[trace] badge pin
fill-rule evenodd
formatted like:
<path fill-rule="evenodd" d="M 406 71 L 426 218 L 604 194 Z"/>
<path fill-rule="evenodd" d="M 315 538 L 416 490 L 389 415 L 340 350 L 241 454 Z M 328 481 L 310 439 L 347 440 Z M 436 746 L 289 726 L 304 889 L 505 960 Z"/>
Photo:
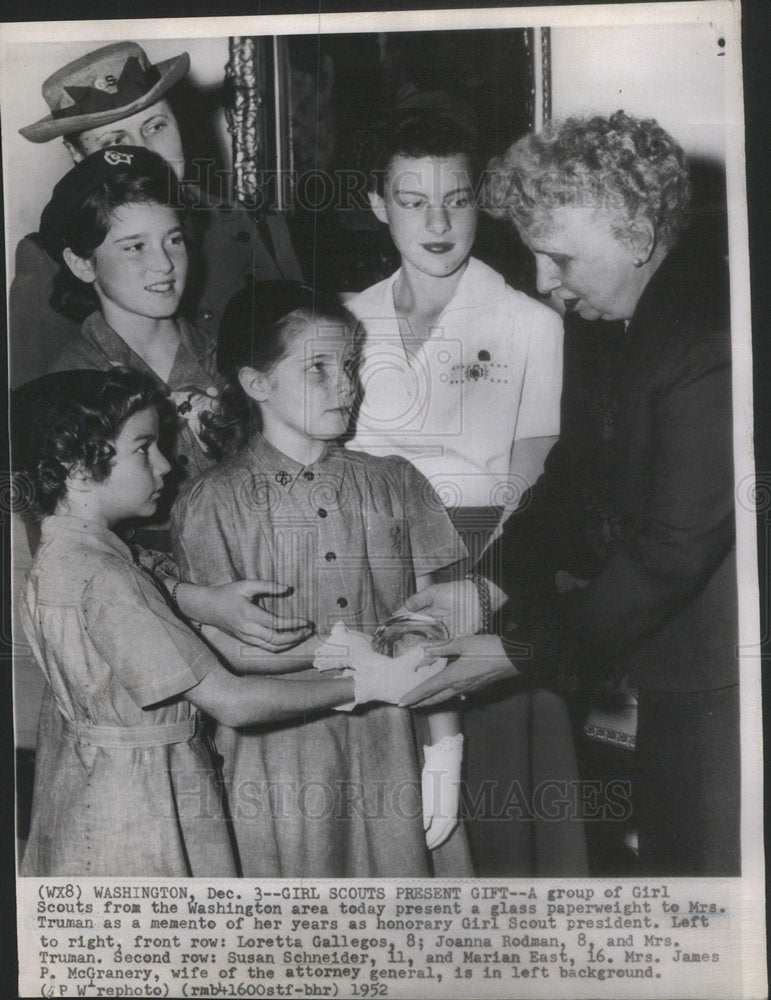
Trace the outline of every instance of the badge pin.
<path fill-rule="evenodd" d="M 133 158 L 133 154 L 111 150 L 104 153 L 104 161 L 110 165 L 115 166 L 123 164 L 127 165 L 131 165 Z"/>

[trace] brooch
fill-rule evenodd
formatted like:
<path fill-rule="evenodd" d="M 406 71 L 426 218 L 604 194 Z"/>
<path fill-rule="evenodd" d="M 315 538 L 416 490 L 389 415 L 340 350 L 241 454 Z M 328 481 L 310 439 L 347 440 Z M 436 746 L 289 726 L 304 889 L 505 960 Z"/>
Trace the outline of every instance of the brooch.
<path fill-rule="evenodd" d="M 201 414 L 206 411 L 210 411 L 218 394 L 216 388 L 211 387 L 204 392 L 193 388 L 171 391 L 170 396 L 175 405 L 178 416 L 185 421 L 199 444 L 205 452 L 206 448 L 200 440 L 201 428 Z"/>
<path fill-rule="evenodd" d="M 466 366 L 464 376 L 465 380 L 475 382 L 487 379 L 489 375 L 489 366 L 479 362 L 477 362 Z"/>

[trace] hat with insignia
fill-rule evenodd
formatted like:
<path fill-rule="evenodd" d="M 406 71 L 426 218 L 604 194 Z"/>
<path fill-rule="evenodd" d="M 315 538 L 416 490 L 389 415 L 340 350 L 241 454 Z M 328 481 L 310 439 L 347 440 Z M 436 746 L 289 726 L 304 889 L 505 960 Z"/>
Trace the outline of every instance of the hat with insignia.
<path fill-rule="evenodd" d="M 104 182 L 117 173 L 123 173 L 152 178 L 157 182 L 157 189 L 163 192 L 168 203 L 181 210 L 185 208 L 181 190 L 173 170 L 159 155 L 142 147 L 116 146 L 97 150 L 76 164 L 54 187 L 50 201 L 42 212 L 39 230 L 41 243 L 48 254 L 58 263 L 62 262 L 69 227 L 74 213 L 81 211 L 81 207 L 88 196 L 99 189 Z"/>
<path fill-rule="evenodd" d="M 152 65 L 143 49 L 134 42 L 119 42 L 91 52 L 68 64 L 50 76 L 42 85 L 42 94 L 51 111 L 48 116 L 18 131 L 31 142 L 42 143 L 61 136 L 75 134 L 118 121 L 154 104 L 190 70 L 190 56 L 185 52 L 173 58 Z"/>

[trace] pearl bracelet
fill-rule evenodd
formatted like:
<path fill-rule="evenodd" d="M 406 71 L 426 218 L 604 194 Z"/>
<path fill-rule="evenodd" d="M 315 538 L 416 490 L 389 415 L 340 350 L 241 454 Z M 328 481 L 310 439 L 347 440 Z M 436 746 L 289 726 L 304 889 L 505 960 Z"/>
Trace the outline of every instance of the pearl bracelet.
<path fill-rule="evenodd" d="M 202 624 L 189 618 L 180 607 L 177 597 L 177 593 L 179 586 L 187 581 L 177 579 L 169 592 L 170 600 L 173 610 L 191 626 L 196 631 L 202 633 Z"/>
<path fill-rule="evenodd" d="M 488 580 L 482 575 L 478 573 L 469 573 L 465 577 L 474 584 L 476 589 L 479 603 L 480 615 L 480 627 L 475 634 L 486 634 L 489 632 L 492 613 L 492 607 Z"/>
<path fill-rule="evenodd" d="M 182 580 L 177 579 L 174 584 L 170 592 L 170 599 L 173 610 L 179 615 L 184 618 L 185 616 L 180 607 L 177 598 L 177 592 L 179 587 L 182 583 Z"/>

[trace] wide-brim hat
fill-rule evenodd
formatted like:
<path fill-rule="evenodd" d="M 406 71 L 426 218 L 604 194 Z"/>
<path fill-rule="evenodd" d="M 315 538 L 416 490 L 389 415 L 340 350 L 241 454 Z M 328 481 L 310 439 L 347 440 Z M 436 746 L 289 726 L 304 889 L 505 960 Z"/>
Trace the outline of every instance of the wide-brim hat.
<path fill-rule="evenodd" d="M 42 94 L 51 111 L 48 116 L 18 131 L 29 141 L 40 143 L 65 135 L 75 134 L 118 121 L 154 104 L 190 70 L 190 58 L 187 52 L 152 65 L 142 47 L 132 42 L 118 42 L 91 52 L 68 64 L 46 79 L 42 86 Z"/>

